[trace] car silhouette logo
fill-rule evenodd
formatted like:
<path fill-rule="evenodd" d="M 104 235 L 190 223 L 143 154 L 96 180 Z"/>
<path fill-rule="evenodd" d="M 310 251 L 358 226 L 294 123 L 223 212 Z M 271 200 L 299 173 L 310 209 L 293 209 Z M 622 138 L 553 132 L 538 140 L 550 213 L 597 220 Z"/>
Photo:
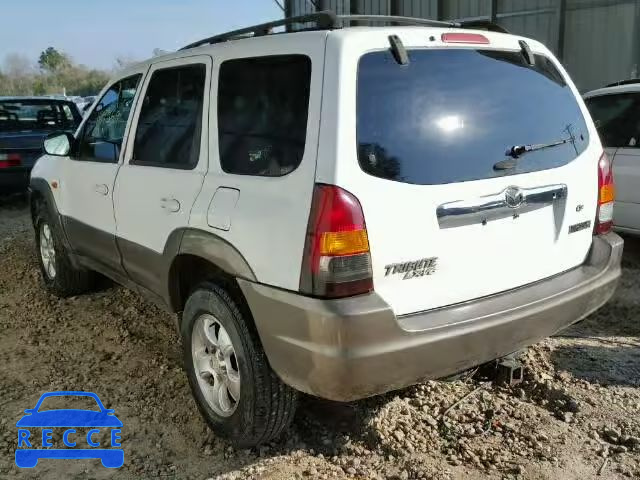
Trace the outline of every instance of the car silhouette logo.
<path fill-rule="evenodd" d="M 79 391 L 61 391 L 45 393 L 41 396 L 34 408 L 25 410 L 25 415 L 15 424 L 18 428 L 18 447 L 15 452 L 15 464 L 21 468 L 31 468 L 36 466 L 39 459 L 100 459 L 103 466 L 109 468 L 120 468 L 124 462 L 124 451 L 121 447 L 120 438 L 122 423 L 114 414 L 114 410 L 106 409 L 95 393 Z M 89 397 L 95 401 L 99 410 L 75 409 L 59 409 L 41 410 L 43 401 L 51 397 Z M 52 437 L 54 429 L 65 429 L 62 438 L 65 448 L 54 448 Z M 110 443 L 107 448 L 95 440 L 102 429 L 110 429 Z M 75 448 L 84 438 L 89 448 Z M 85 435 L 79 434 L 75 428 L 90 428 Z M 40 438 L 34 428 L 42 429 Z"/>

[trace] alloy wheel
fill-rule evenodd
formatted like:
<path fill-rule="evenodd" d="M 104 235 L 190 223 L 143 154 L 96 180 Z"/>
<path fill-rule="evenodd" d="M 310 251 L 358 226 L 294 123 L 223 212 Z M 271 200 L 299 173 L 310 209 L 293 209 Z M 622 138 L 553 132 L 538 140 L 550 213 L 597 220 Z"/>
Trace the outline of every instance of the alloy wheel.
<path fill-rule="evenodd" d="M 225 417 L 231 416 L 236 409 L 239 401 L 241 380 L 235 349 L 225 328 L 213 315 L 203 313 L 194 323 L 192 335 L 192 354 L 194 369 L 201 391 L 209 406 L 219 415 Z"/>
<path fill-rule="evenodd" d="M 43 222 L 41 225 L 39 237 L 40 249 L 40 253 L 42 262 L 46 276 L 51 280 L 55 279 L 56 274 L 54 241 L 52 231 L 48 224 Z"/>

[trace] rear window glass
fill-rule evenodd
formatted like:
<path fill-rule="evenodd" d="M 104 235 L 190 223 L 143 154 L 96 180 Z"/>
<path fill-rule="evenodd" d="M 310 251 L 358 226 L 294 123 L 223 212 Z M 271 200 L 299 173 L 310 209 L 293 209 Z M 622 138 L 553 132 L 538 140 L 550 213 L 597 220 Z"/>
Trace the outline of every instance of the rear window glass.
<path fill-rule="evenodd" d="M 603 144 L 607 147 L 617 147 L 640 148 L 640 93 L 628 93 L 626 94 L 618 94 L 604 95 L 587 99 L 586 102 L 602 140 Z"/>
<path fill-rule="evenodd" d="M 361 58 L 358 73 L 357 120 L 358 161 L 364 171 L 377 177 L 414 184 L 442 184 L 524 173 L 562 166 L 576 158 L 588 146 L 588 133 L 583 115 L 571 90 L 550 60 L 537 54 L 535 67 L 528 66 L 520 52 L 463 49 L 409 50 L 410 63 L 406 66 L 399 65 L 388 51 L 368 53 Z M 510 168 L 493 168 L 499 162 L 513 159 L 507 154 L 513 146 L 556 143 L 567 140 L 559 145 L 525 153 L 512 162 Z"/>
<path fill-rule="evenodd" d="M 47 100 L 26 100 L 14 100 L 0 101 L 0 131 L 27 131 L 25 130 L 49 131 L 65 129 L 70 130 L 75 129 L 82 119 L 74 106 L 73 110 L 69 104 L 63 102 Z"/>

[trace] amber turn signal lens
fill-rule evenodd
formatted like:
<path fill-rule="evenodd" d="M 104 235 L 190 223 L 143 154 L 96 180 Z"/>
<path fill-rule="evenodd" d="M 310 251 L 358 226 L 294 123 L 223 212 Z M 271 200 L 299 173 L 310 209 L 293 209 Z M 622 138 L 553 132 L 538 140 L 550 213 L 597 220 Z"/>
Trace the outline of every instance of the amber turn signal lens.
<path fill-rule="evenodd" d="M 331 232 L 326 232 L 322 233 L 320 248 L 320 254 L 324 256 L 349 255 L 361 253 L 369 251 L 369 247 L 368 238 L 366 230 L 355 230 L 353 231 Z"/>
<path fill-rule="evenodd" d="M 615 188 L 613 184 L 603 185 L 600 188 L 600 196 L 599 200 L 600 204 L 614 201 L 615 197 Z"/>

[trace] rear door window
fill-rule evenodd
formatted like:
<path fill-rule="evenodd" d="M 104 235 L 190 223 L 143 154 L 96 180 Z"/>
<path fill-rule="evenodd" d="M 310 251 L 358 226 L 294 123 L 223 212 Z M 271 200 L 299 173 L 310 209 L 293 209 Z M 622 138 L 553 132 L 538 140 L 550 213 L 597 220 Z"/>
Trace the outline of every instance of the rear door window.
<path fill-rule="evenodd" d="M 604 146 L 616 148 L 640 148 L 640 93 L 625 93 L 604 95 L 590 98 L 585 101 L 589 109 L 602 140 Z"/>
<path fill-rule="evenodd" d="M 574 94 L 560 73 L 548 58 L 535 54 L 535 66 L 529 66 L 520 52 L 464 49 L 409 50 L 410 65 L 400 67 L 388 51 L 366 53 L 360 60 L 358 74 L 357 121 L 358 160 L 364 172 L 383 178 L 413 184 L 442 184 L 475 180 L 542 170 L 562 166 L 573 160 L 585 150 L 588 144 L 587 126 Z M 565 141 L 556 146 L 530 152 L 518 157 L 511 168 L 494 168 L 496 163 L 513 158 L 507 154 L 512 146 L 555 143 Z"/>

